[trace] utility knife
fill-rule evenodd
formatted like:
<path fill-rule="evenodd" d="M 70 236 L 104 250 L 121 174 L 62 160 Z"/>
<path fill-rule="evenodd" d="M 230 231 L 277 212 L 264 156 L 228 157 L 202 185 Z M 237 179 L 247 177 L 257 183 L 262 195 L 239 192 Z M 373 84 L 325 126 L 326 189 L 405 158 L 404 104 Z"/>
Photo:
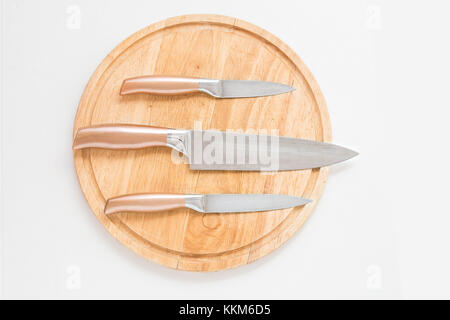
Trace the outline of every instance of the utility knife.
<path fill-rule="evenodd" d="M 223 80 L 183 77 L 154 76 L 142 76 L 124 80 L 119 94 L 126 95 L 138 93 L 145 93 L 159 95 L 181 95 L 190 93 L 203 92 L 217 98 L 236 98 L 255 97 L 275 95 L 289 92 L 295 90 L 293 87 L 284 84 L 272 82 L 248 80 Z"/>
<path fill-rule="evenodd" d="M 310 200 L 294 196 L 270 194 L 147 194 L 138 194 L 124 195 L 108 199 L 104 210 L 105 214 L 110 214 L 120 212 L 151 212 L 166 211 L 185 207 L 203 213 L 220 213 L 243 212 L 250 212 L 279 210 L 304 205 L 312 201 Z"/>

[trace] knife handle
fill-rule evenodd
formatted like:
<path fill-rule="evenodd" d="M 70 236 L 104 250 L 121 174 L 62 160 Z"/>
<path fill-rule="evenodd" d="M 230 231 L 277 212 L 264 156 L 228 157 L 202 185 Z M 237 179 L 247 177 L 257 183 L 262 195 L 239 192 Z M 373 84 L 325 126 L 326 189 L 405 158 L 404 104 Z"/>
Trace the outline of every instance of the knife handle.
<path fill-rule="evenodd" d="M 137 149 L 156 146 L 167 146 L 167 138 L 169 133 L 173 131 L 172 129 L 149 126 L 137 125 L 115 124 L 109 125 L 101 125 L 83 128 L 78 130 L 73 143 L 73 150 L 88 148 L 123 149 Z"/>
<path fill-rule="evenodd" d="M 123 81 L 120 93 L 122 95 L 127 95 L 137 93 L 146 93 L 160 95 L 181 95 L 189 93 L 200 92 L 199 88 L 200 78 L 164 76 L 142 76 L 140 77 L 130 78 Z"/>
<path fill-rule="evenodd" d="M 171 194 L 130 194 L 132 195 L 127 195 L 111 198 L 107 200 L 104 211 L 106 215 L 119 212 L 152 212 L 173 210 L 174 209 L 187 207 L 199 211 L 203 211 L 202 195 Z"/>

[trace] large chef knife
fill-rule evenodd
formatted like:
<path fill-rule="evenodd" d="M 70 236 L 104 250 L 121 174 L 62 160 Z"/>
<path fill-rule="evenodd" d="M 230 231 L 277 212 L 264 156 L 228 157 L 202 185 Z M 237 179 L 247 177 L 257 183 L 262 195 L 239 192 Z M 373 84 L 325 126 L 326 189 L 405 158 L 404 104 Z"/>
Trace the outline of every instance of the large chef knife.
<path fill-rule="evenodd" d="M 273 82 L 246 80 L 221 80 L 183 77 L 153 76 L 142 76 L 124 80 L 122 85 L 120 94 L 125 95 L 137 93 L 146 93 L 160 95 L 180 95 L 189 93 L 202 92 L 206 93 L 217 98 L 237 98 L 267 96 L 280 94 L 296 90 L 288 85 Z"/>
<path fill-rule="evenodd" d="M 78 130 L 73 145 L 74 150 L 86 148 L 125 149 L 138 149 L 157 146 L 167 146 L 184 154 L 192 170 L 228 170 L 251 171 L 265 171 L 292 170 L 316 168 L 331 165 L 352 158 L 358 154 L 353 151 L 333 144 L 295 138 L 263 135 L 257 135 L 216 131 L 186 130 L 180 130 L 139 125 L 117 124 L 110 124 L 83 128 Z"/>
<path fill-rule="evenodd" d="M 202 213 L 220 213 L 243 212 L 251 212 L 277 210 L 300 206 L 312 201 L 294 196 L 269 194 L 169 194 L 133 194 L 112 198 L 107 201 L 104 211 L 106 215 L 119 212 L 151 212 L 164 211 L 186 207 Z"/>

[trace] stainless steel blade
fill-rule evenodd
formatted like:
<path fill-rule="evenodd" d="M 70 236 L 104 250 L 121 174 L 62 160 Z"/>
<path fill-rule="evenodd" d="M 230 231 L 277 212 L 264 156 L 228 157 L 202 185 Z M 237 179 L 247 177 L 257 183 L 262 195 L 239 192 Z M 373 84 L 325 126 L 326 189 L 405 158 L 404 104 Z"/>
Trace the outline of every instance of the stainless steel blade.
<path fill-rule="evenodd" d="M 346 148 L 332 144 L 296 138 L 246 134 L 214 131 L 190 131 L 186 137 L 187 145 L 187 154 L 189 158 L 190 168 L 194 170 L 225 170 L 248 171 L 272 171 L 309 169 L 327 166 L 349 159 L 357 155 L 358 153 Z"/>
<path fill-rule="evenodd" d="M 289 92 L 295 90 L 295 88 L 279 83 L 262 81 L 244 80 L 203 80 L 199 85 L 199 89 L 219 98 L 236 98 L 255 97 L 275 95 Z"/>
<path fill-rule="evenodd" d="M 209 194 L 203 196 L 204 206 L 204 212 L 209 213 L 247 212 L 266 211 L 284 209 L 299 206 L 309 203 L 311 200 L 293 196 L 269 194 Z"/>

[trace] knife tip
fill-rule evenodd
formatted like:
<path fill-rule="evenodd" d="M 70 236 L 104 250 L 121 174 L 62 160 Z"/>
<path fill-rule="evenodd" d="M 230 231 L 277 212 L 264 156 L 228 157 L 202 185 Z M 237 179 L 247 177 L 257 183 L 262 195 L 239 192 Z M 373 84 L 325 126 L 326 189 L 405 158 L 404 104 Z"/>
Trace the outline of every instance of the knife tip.
<path fill-rule="evenodd" d="M 301 197 L 293 196 L 291 196 L 291 199 L 292 201 L 290 205 L 291 208 L 302 206 L 306 205 L 312 202 L 313 200 Z"/>
<path fill-rule="evenodd" d="M 359 155 L 359 153 L 351 149 L 345 147 L 334 145 L 338 148 L 337 150 L 341 149 L 340 150 L 339 153 L 340 155 L 334 160 L 338 160 L 333 163 L 337 163 L 345 161 L 353 158 Z"/>
<path fill-rule="evenodd" d="M 347 149 L 348 151 L 348 159 L 354 158 L 355 157 L 359 155 L 359 152 L 353 151 L 355 150 Z"/>

